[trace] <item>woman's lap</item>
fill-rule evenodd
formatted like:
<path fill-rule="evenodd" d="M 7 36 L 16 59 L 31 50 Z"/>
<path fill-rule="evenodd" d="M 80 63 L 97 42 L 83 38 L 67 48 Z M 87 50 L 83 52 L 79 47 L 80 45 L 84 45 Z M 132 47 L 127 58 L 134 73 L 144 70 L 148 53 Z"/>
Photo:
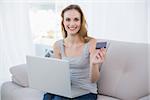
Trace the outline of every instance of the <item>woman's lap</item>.
<path fill-rule="evenodd" d="M 51 94 L 50 93 L 46 93 L 45 95 L 44 93 L 44 97 L 43 100 L 97 100 L 97 94 L 90 93 L 82 96 L 77 97 L 72 99 L 60 96 Z"/>

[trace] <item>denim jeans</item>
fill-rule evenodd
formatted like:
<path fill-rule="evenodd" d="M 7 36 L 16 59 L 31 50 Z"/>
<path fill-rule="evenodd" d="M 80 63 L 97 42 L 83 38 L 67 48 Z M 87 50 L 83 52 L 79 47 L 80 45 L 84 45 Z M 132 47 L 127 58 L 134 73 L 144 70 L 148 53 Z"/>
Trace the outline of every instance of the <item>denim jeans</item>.
<path fill-rule="evenodd" d="M 44 93 L 44 97 L 43 100 L 97 100 L 97 94 L 90 93 L 85 95 L 80 96 L 75 98 L 68 98 L 56 95 L 48 93 L 46 93 L 45 95 Z"/>

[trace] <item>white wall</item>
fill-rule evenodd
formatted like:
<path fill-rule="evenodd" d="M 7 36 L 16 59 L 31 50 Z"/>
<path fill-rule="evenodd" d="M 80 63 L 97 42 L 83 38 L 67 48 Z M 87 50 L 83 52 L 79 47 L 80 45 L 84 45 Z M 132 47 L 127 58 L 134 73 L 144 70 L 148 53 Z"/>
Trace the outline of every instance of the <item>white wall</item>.
<path fill-rule="evenodd" d="M 23 3 L 1 3 L 1 0 L 0 3 L 0 81 L 9 80 L 11 79 L 10 75 L 9 68 L 15 65 L 21 64 L 26 62 L 26 55 L 34 54 L 34 50 L 32 46 L 32 42 L 30 29 L 28 15 L 28 10 L 29 6 Z"/>
<path fill-rule="evenodd" d="M 148 41 L 147 26 L 147 15 L 146 4 L 144 0 L 142 1 L 131 1 L 124 0 L 124 2 L 117 1 L 113 0 L 114 1 L 100 2 L 91 2 L 84 4 L 82 4 L 86 12 L 86 15 L 88 23 L 88 27 L 90 35 L 91 35 L 98 38 L 104 38 L 108 39 L 125 41 L 134 42 L 142 42 L 146 43 Z M 90 12 L 87 12 L 88 11 Z"/>
<path fill-rule="evenodd" d="M 147 11 L 148 19 L 147 17 L 148 21 L 147 20 L 148 23 L 148 42 L 150 45 L 150 0 L 147 0 Z M 148 59 L 149 73 L 149 93 L 150 91 L 150 61 L 149 63 L 150 59 L 150 46 L 149 44 L 148 51 Z"/>

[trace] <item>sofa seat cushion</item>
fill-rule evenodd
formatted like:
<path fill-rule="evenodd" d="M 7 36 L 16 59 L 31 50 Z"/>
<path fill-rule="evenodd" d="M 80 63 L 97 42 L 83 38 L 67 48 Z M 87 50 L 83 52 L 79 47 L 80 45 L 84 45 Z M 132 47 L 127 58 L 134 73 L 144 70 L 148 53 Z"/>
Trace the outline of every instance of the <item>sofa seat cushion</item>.
<path fill-rule="evenodd" d="M 40 91 L 30 88 L 26 87 L 27 88 L 23 87 L 19 86 L 20 85 L 14 84 L 14 83 L 10 81 L 11 82 L 6 82 L 2 84 L 1 91 L 1 100 L 42 100 L 43 98 L 44 92 Z"/>
<path fill-rule="evenodd" d="M 96 100 L 121 100 L 119 99 L 107 96 L 102 95 L 98 95 L 98 99 Z"/>

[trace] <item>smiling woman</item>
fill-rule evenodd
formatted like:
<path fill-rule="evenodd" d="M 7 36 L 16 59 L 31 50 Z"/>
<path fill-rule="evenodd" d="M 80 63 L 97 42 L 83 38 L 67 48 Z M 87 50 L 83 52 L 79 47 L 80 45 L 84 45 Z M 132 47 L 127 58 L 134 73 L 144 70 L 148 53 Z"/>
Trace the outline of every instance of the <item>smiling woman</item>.
<path fill-rule="evenodd" d="M 57 95 L 57 93 L 52 94 L 50 93 L 46 93 L 44 96 L 43 100 L 71 100 L 69 99 L 76 100 L 97 100 L 97 86 L 96 82 L 98 81 L 100 73 L 99 68 L 99 67 L 103 62 L 105 57 L 106 51 L 107 50 L 103 48 L 96 50 L 95 49 L 96 43 L 96 39 L 89 37 L 88 34 L 86 27 L 86 21 L 84 17 L 84 15 L 79 5 L 73 4 L 66 7 L 62 10 L 61 16 L 62 18 L 61 25 L 63 37 L 63 39 L 59 40 L 56 41 L 54 45 L 54 56 L 55 58 L 67 60 L 69 63 L 70 72 L 71 80 L 72 87 L 75 87 L 80 94 L 72 98 L 62 97 L 61 95 Z M 86 91 L 86 94 L 82 93 L 79 92 L 80 91 L 84 91 L 82 90 Z"/>

